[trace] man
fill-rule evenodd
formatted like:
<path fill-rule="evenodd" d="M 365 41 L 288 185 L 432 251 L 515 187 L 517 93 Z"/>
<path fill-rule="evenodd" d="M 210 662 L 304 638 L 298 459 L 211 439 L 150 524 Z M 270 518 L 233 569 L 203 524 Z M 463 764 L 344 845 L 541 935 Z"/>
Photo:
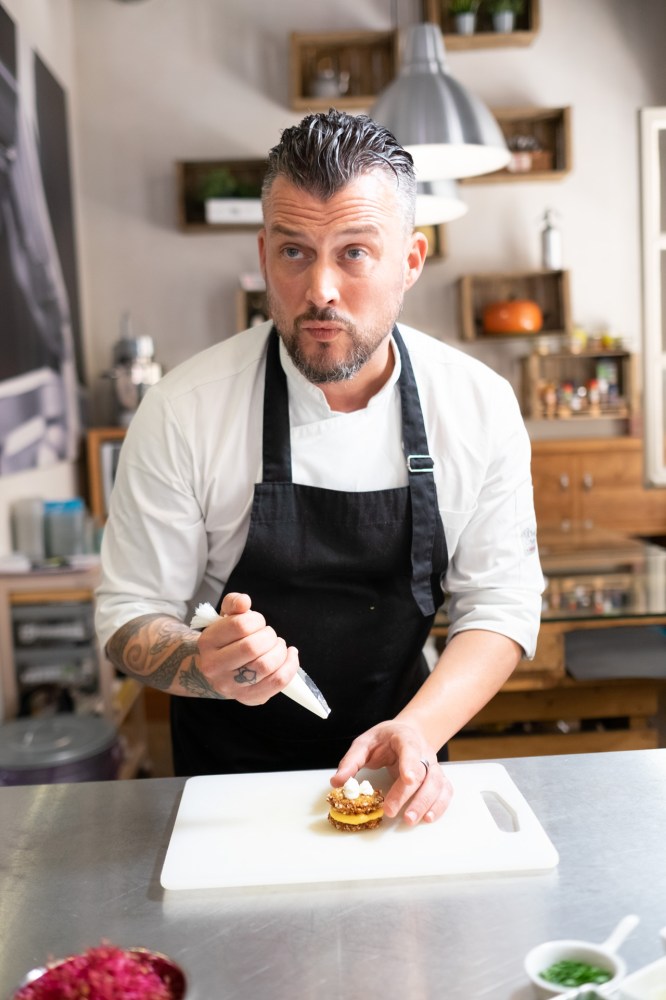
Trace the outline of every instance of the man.
<path fill-rule="evenodd" d="M 395 781 L 385 797 L 385 812 L 410 824 L 438 819 L 448 804 L 451 789 L 436 761 L 439 749 L 498 691 L 523 654 L 534 655 L 542 582 L 538 560 L 529 466 L 529 443 L 512 390 L 498 375 L 465 354 L 408 328 L 395 327 L 405 293 L 421 274 L 428 244 L 414 228 L 415 183 L 412 160 L 390 133 L 367 118 L 332 112 L 308 116 L 271 151 L 263 191 L 264 226 L 258 239 L 272 322 L 236 335 L 179 366 L 147 393 L 124 441 L 103 548 L 104 579 L 98 594 L 98 629 L 113 664 L 136 678 L 171 693 L 175 771 L 182 774 L 338 767 L 330 782 L 339 787 L 362 767 L 389 767 Z M 325 722 L 279 694 L 300 665 L 311 675 L 333 709 Z M 450 594 L 451 639 L 430 675 L 421 654 L 444 590 Z M 183 623 L 198 601 L 217 602 L 223 617 L 200 635 Z"/>

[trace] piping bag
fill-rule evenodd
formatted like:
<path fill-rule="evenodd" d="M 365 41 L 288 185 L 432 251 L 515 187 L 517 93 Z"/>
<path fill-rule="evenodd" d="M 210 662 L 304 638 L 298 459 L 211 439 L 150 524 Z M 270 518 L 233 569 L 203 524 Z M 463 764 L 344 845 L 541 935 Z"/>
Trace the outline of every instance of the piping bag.
<path fill-rule="evenodd" d="M 321 692 L 309 675 L 299 666 L 297 673 L 281 692 L 301 706 L 323 719 L 328 718 L 331 710 Z M 222 617 L 218 614 L 210 603 L 198 604 L 189 626 L 194 629 L 203 629 L 217 621 Z"/>

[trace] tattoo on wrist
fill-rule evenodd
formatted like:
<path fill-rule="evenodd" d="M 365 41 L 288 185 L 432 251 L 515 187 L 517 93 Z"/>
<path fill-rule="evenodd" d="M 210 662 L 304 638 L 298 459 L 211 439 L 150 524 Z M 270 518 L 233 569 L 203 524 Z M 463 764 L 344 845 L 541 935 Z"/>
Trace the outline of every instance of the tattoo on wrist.
<path fill-rule="evenodd" d="M 216 691 L 202 672 L 197 666 L 193 658 L 188 667 L 182 670 L 179 676 L 179 683 L 182 688 L 190 694 L 196 696 L 206 698 L 212 698 L 220 700 L 226 700 L 225 696 Z"/>

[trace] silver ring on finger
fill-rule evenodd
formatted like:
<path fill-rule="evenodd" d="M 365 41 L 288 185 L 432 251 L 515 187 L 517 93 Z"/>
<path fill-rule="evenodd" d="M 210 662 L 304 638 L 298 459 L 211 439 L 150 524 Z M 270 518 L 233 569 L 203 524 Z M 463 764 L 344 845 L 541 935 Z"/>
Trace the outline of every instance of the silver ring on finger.
<path fill-rule="evenodd" d="M 430 765 L 429 761 L 426 759 L 421 758 L 419 763 L 422 763 L 425 768 L 425 774 L 423 780 L 424 782 L 428 776 Z"/>

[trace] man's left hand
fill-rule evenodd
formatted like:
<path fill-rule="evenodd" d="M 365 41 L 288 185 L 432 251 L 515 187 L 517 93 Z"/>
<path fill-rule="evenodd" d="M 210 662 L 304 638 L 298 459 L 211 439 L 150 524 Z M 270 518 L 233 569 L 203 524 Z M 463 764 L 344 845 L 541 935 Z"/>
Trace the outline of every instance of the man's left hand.
<path fill-rule="evenodd" d="M 432 823 L 444 814 L 454 790 L 438 764 L 435 749 L 426 744 L 414 728 L 404 723 L 388 721 L 379 724 L 357 737 L 339 764 L 338 769 L 331 779 L 333 787 L 340 787 L 362 768 L 376 769 L 386 767 L 394 780 L 384 799 L 384 812 L 387 817 L 396 817 L 404 807 L 404 821 L 412 826 L 422 822 Z"/>

